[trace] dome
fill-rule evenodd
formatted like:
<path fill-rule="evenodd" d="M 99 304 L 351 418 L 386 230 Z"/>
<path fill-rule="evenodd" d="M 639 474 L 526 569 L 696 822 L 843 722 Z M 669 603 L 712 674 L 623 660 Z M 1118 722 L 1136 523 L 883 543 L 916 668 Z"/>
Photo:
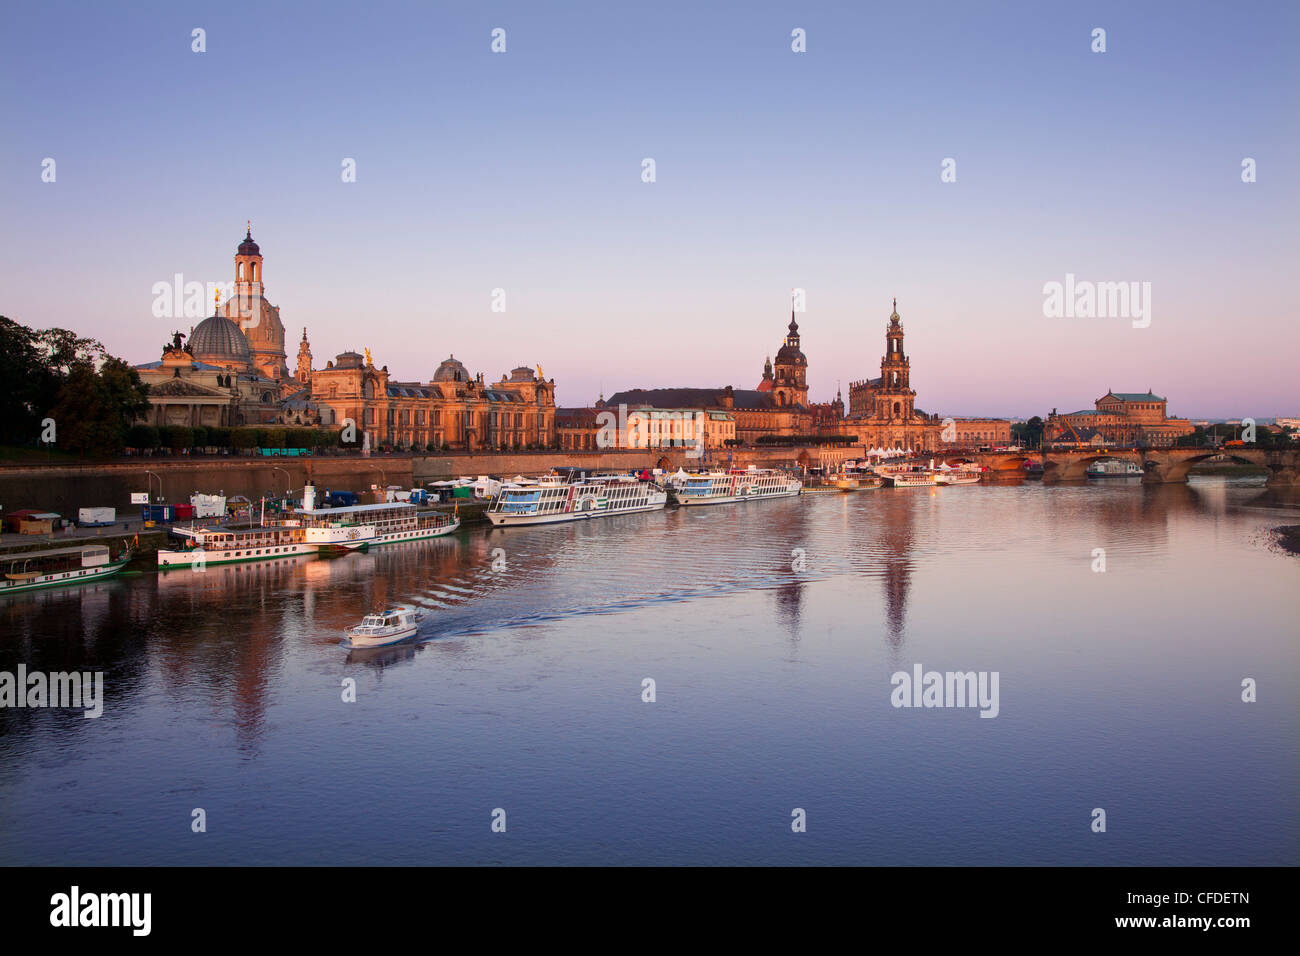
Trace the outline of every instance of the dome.
<path fill-rule="evenodd" d="M 459 360 L 455 360 L 453 355 L 441 363 L 432 378 L 432 382 L 466 382 L 470 380 L 469 373 Z"/>
<path fill-rule="evenodd" d="M 190 353 L 196 356 L 224 356 L 247 361 L 250 354 L 247 340 L 238 325 L 230 319 L 219 315 L 214 315 L 203 320 L 192 332 L 189 342 Z"/>
<path fill-rule="evenodd" d="M 777 366 L 806 365 L 807 361 L 799 346 L 799 331 L 796 319 L 793 313 L 788 328 L 788 333 L 785 342 L 776 354 L 776 362 Z"/>
<path fill-rule="evenodd" d="M 246 233 L 246 237 L 240 244 L 237 251 L 238 255 L 260 256 L 260 249 L 257 243 L 251 238 L 251 225 Z"/>

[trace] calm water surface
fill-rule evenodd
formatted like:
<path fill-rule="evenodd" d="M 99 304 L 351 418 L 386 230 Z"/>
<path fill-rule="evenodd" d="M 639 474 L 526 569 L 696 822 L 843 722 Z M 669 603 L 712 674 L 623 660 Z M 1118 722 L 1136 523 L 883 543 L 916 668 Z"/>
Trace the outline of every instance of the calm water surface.
<path fill-rule="evenodd" d="M 98 721 L 70 711 L 0 710 L 0 864 L 531 864 L 552 863 L 965 864 L 1295 864 L 1300 848 L 1296 697 L 1300 560 L 1270 547 L 1269 527 L 1300 523 L 1296 492 L 1210 479 L 1157 488 L 1121 480 L 1066 487 L 1026 485 L 877 491 L 675 511 L 529 529 L 482 529 L 333 560 L 304 559 L 121 579 L 111 584 L 0 599 L 0 669 L 104 670 L 106 710 Z M 890 675 L 919 663 L 927 669 L 1000 672 L 1000 712 L 892 708 Z M 342 629 L 380 601 L 409 601 L 427 609 L 422 643 L 353 655 L 339 646 Z M 1258 679 L 1258 703 L 1240 702 L 1242 678 Z M 1094 807 L 1107 810 L 1107 833 L 1090 832 Z M 207 833 L 190 832 L 193 808 L 207 811 Z M 794 807 L 807 811 L 807 833 L 790 832 Z M 491 812 L 506 809 L 507 833 L 491 833 Z M 356 679 L 357 703 L 341 701 L 346 677 Z M 1093 549 L 1105 548 L 1107 572 L 1093 573 Z M 656 702 L 640 699 L 645 677 L 656 681 Z M 794 550 L 803 549 L 806 571 L 791 571 Z"/>

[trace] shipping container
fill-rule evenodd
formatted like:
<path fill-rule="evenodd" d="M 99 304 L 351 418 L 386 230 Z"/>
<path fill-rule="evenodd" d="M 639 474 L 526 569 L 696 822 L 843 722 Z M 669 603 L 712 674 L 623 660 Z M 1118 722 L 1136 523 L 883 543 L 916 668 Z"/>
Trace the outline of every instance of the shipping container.
<path fill-rule="evenodd" d="M 116 513 L 114 507 L 84 507 L 79 509 L 77 525 L 90 527 L 110 525 L 116 523 Z"/>
<path fill-rule="evenodd" d="M 190 503 L 194 510 L 194 518 L 224 517 L 226 511 L 226 500 L 225 496 L 201 494 L 191 494 Z"/>

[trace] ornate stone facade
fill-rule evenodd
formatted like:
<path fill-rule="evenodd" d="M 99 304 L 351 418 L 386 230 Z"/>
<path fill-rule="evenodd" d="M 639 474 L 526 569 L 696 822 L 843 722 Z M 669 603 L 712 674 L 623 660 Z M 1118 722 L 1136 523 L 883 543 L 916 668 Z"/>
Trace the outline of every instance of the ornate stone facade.
<path fill-rule="evenodd" d="M 519 367 L 493 385 L 485 385 L 482 373 L 473 377 L 453 355 L 441 363 L 428 383 L 391 381 L 386 365 L 376 369 L 370 356 L 347 351 L 311 374 L 311 400 L 320 411 L 322 425 L 340 427 L 354 422 L 359 442 L 364 434 L 372 447 L 428 448 L 473 451 L 551 447 L 557 442 L 555 423 L 554 380 L 544 380 L 529 367 Z"/>
<path fill-rule="evenodd" d="M 375 368 L 369 353 L 345 352 L 315 371 L 306 327 L 299 345 L 294 376 L 289 375 L 280 311 L 265 298 L 262 255 L 249 226 L 236 251 L 234 294 L 186 335 L 176 332 L 159 361 L 135 366 L 150 389 L 151 410 L 146 420 L 152 424 L 223 426 L 278 424 L 341 428 L 349 421 L 355 423 L 358 441 L 368 437 L 371 447 L 444 448 L 466 451 L 507 448 L 552 447 L 556 442 L 554 383 L 527 367 L 517 368 L 493 385 L 485 385 L 482 373 L 474 377 L 453 357 L 441 363 L 428 383 L 391 381 L 386 366 Z"/>
<path fill-rule="evenodd" d="M 881 377 L 850 383 L 849 415 L 839 426 L 840 434 L 857 435 L 859 443 L 868 446 L 910 448 L 916 451 L 933 451 L 939 447 L 941 426 L 937 415 L 928 415 L 915 407 L 915 393 L 910 384 L 910 361 L 904 349 L 904 331 L 895 301 L 886 330 L 886 350 L 880 365 Z"/>
<path fill-rule="evenodd" d="M 1169 447 L 1178 437 L 1193 432 L 1194 428 L 1187 419 L 1167 417 L 1167 399 L 1156 395 L 1149 388 L 1148 393 L 1116 393 L 1109 391 L 1094 403 L 1095 409 L 1058 414 L 1054 408 L 1045 424 L 1044 444 L 1071 445 L 1106 444 L 1115 445 Z"/>

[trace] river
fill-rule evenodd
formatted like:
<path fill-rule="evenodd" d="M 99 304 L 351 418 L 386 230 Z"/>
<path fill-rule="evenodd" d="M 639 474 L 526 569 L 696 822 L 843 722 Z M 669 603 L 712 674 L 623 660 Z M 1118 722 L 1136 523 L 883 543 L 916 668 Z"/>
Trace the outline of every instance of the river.
<path fill-rule="evenodd" d="M 181 570 L 0 601 L 0 671 L 103 671 L 103 716 L 86 720 L 78 710 L 0 709 L 0 864 L 1294 864 L 1300 845 L 1300 787 L 1296 773 L 1299 559 L 1270 546 L 1270 527 L 1300 523 L 1297 490 L 1208 477 L 1186 485 L 1148 486 L 1126 480 L 875 491 L 688 509 L 531 528 L 468 528 L 454 536 L 341 557 Z M 924 670 L 997 673 L 997 708 L 895 707 L 894 674 Z M 427 611 L 419 643 L 355 654 L 340 647 L 342 629 L 382 601 L 415 602 Z M 1245 679 L 1256 681 L 1256 701 L 1242 701 Z"/>

